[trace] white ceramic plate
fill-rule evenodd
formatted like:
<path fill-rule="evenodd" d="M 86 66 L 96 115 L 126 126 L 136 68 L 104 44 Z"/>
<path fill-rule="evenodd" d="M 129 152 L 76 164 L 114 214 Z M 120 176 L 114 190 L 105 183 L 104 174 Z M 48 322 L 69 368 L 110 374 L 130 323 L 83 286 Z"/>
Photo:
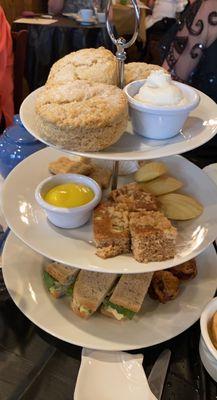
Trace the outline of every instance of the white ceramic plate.
<path fill-rule="evenodd" d="M 213 181 L 217 186 L 217 163 L 212 163 L 214 164 L 211 164 L 203 168 L 203 170 Z"/>
<path fill-rule="evenodd" d="M 74 18 L 75 19 L 77 15 L 76 13 L 72 13 L 68 12 L 70 13 L 65 12 L 67 13 L 62 13 L 63 16 L 70 18 Z"/>
<path fill-rule="evenodd" d="M 94 158 L 116 160 L 133 160 L 157 158 L 186 152 L 200 146 L 212 138 L 215 134 L 217 130 L 216 103 L 203 93 L 198 91 L 201 99 L 199 106 L 192 112 L 187 120 L 182 133 L 173 138 L 166 140 L 148 140 L 141 136 L 133 134 L 131 123 L 128 124 L 127 130 L 117 143 L 102 151 L 98 152 L 85 153 L 68 151 L 68 152 Z M 21 105 L 20 116 L 23 124 L 30 133 L 36 138 L 48 145 L 57 148 L 59 147 L 47 142 L 42 139 L 39 132 L 36 127 L 35 100 L 41 89 L 41 87 L 28 96 Z M 61 149 L 66 152 L 67 152 L 67 149 Z"/>
<path fill-rule="evenodd" d="M 93 243 L 93 237 L 91 221 L 82 227 L 70 230 L 58 228 L 48 222 L 45 213 L 36 202 L 34 193 L 38 184 L 49 175 L 48 164 L 59 157 L 62 153 L 48 147 L 32 155 L 19 164 L 8 176 L 4 183 L 2 201 L 3 211 L 8 225 L 16 235 L 34 250 L 47 257 L 70 265 L 89 270 L 101 271 L 117 273 L 132 273 L 164 269 L 188 260 L 203 251 L 217 237 L 217 187 L 203 171 L 187 160 L 180 156 L 167 157 L 162 159 L 168 166 L 169 171 L 176 177 L 185 183 L 184 191 L 196 197 L 204 206 L 204 212 L 200 217 L 194 220 L 177 223 L 179 233 L 175 258 L 162 262 L 140 263 L 134 260 L 131 254 L 118 256 L 104 260 L 95 255 L 95 247 Z M 119 177 L 120 185 L 130 181 L 133 177 Z"/>
<path fill-rule="evenodd" d="M 143 309 L 132 321 L 117 321 L 95 313 L 89 320 L 84 320 L 74 315 L 69 306 L 69 299 L 65 298 L 57 300 L 51 298 L 44 286 L 42 276 L 42 270 L 45 260 L 42 256 L 32 250 L 11 233 L 5 245 L 3 255 L 3 275 L 8 290 L 15 303 L 28 318 L 42 329 L 56 337 L 70 343 L 93 349 L 114 351 L 135 349 L 154 345 L 170 339 L 190 327 L 200 316 L 203 309 L 213 296 L 217 285 L 217 259 L 214 247 L 210 247 L 197 258 L 198 276 L 193 280 L 183 284 L 179 296 L 175 300 L 165 304 L 160 304 L 146 297 Z"/>

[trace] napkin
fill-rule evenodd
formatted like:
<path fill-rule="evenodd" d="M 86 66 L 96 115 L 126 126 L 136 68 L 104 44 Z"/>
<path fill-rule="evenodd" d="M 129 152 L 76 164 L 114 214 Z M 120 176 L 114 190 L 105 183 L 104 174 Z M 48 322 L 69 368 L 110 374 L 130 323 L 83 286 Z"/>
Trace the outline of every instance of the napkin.
<path fill-rule="evenodd" d="M 145 400 L 157 400 L 155 396 L 151 393 L 142 364 L 143 360 L 143 354 L 130 354 L 123 352 L 111 352 L 83 349 L 81 364 L 75 390 L 74 400 L 94 400 L 98 399 L 103 400 Z"/>
<path fill-rule="evenodd" d="M 52 24 L 58 21 L 54 19 L 32 18 L 20 18 L 14 21 L 15 23 L 28 24 L 33 24 L 48 25 Z"/>

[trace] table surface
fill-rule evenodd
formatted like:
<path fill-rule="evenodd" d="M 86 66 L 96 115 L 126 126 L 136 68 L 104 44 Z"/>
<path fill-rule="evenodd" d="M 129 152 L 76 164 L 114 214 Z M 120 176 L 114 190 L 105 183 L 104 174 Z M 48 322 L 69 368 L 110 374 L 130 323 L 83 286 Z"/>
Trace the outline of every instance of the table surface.
<path fill-rule="evenodd" d="M 71 400 L 73 395 L 80 364 L 81 348 L 65 343 L 45 333 L 32 324 L 18 309 L 10 299 L 0 302 L 0 386 L 0 400 L 7 400 L 18 399 L 20 394 L 25 392 L 22 398 L 24 400 Z M 171 349 L 172 353 L 169 369 L 166 380 L 162 400 L 216 400 L 217 392 L 216 385 L 204 370 L 200 361 L 198 352 L 199 332 L 199 326 L 197 322 L 193 327 L 176 338 L 160 345 L 137 351 L 144 354 L 144 369 L 148 375 L 153 364 L 162 350 L 166 348 Z M 26 392 L 25 383 L 30 384 L 33 378 L 33 382 Z M 38 368 L 42 369 L 40 374 L 36 373 Z"/>
<path fill-rule="evenodd" d="M 58 27 L 62 27 L 72 29 L 100 29 L 105 28 L 105 23 L 98 23 L 91 25 L 83 25 L 74 20 L 76 19 L 60 16 L 58 17 L 54 17 L 55 21 L 56 19 L 57 21 L 51 24 L 47 25 L 41 25 L 42 26 L 46 26 L 49 30 L 49 28 Z M 23 28 L 23 26 L 28 27 L 26 26 L 31 25 L 31 20 L 30 18 L 29 23 L 21 23 L 14 21 L 12 27 L 18 29 L 20 29 L 21 25 Z M 36 24 L 38 25 L 40 26 L 40 24 Z"/>

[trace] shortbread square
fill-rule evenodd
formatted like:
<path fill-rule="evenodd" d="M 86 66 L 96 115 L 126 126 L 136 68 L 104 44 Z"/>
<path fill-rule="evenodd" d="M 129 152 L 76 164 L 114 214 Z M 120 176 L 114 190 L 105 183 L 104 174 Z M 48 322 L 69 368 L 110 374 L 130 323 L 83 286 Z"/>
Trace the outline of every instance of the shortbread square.
<path fill-rule="evenodd" d="M 150 211 L 142 211 L 140 212 L 131 212 L 129 218 L 130 222 L 129 223 L 131 238 L 131 248 L 135 259 L 139 262 L 144 262 L 146 263 L 154 261 L 163 261 L 174 257 L 176 244 L 177 232 L 176 228 L 172 226 L 171 222 L 160 212 Z"/>

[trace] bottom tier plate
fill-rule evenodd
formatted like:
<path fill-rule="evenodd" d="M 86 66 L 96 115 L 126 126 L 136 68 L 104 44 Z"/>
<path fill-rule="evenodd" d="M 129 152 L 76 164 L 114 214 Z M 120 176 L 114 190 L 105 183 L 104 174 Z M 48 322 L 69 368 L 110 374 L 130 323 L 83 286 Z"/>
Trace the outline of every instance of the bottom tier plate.
<path fill-rule="evenodd" d="M 199 317 L 204 307 L 213 296 L 217 285 L 217 255 L 212 245 L 197 258 L 198 275 L 195 279 L 182 285 L 179 296 L 174 300 L 164 305 L 154 301 L 147 297 L 144 303 L 143 310 L 131 321 L 118 321 L 96 314 L 87 321 L 79 318 L 69 308 L 69 299 L 56 300 L 51 298 L 45 289 L 42 278 L 42 271 L 45 258 L 28 247 L 14 235 L 10 234 L 5 245 L 3 255 L 3 275 L 8 290 L 14 302 L 25 315 L 40 328 L 58 338 L 70 343 L 89 348 L 112 351 L 136 349 L 154 345 L 170 339 L 190 327 Z"/>

